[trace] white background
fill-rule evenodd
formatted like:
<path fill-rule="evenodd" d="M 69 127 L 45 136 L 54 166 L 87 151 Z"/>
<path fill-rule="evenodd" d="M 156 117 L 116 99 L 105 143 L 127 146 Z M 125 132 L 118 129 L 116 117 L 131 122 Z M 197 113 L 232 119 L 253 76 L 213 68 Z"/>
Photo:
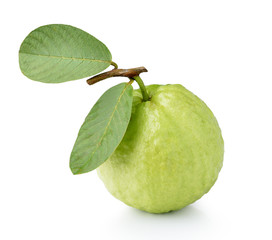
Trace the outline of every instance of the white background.
<path fill-rule="evenodd" d="M 0 239 L 13 240 L 106 239 L 130 240 L 137 239 L 272 239 L 272 199 L 271 195 L 272 171 L 272 130 L 271 126 L 272 84 L 272 2 L 263 0 L 191 1 L 141 1 L 105 1 L 101 0 L 75 1 L 25 1 L 4 1 L 1 5 L 1 16 L 0 59 L 1 63 L 0 98 L 1 110 L 0 139 L 1 143 L 0 186 Z M 18 51 L 21 43 L 28 33 L 39 26 L 51 23 L 63 23 L 78 27 L 92 34 L 106 44 L 112 53 L 113 59 L 122 68 L 145 66 L 150 71 L 141 75 L 146 84 L 180 83 L 204 100 L 214 113 L 220 124 L 225 142 L 225 154 L 224 165 L 217 182 L 210 192 L 200 200 L 180 211 L 159 215 L 150 214 L 130 208 L 110 195 L 94 172 L 73 177 L 69 167 L 69 156 L 80 126 L 93 104 L 106 89 L 124 80 L 115 78 L 90 87 L 82 80 L 59 84 L 44 84 L 30 80 L 21 74 L 18 63 Z"/>

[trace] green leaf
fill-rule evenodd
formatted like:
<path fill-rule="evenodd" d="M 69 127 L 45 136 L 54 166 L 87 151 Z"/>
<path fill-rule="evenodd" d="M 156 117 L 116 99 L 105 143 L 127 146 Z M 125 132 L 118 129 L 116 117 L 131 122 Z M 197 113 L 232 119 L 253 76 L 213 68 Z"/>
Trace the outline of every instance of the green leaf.
<path fill-rule="evenodd" d="M 111 88 L 104 93 L 96 103 L 91 110 L 80 129 L 79 133 L 71 154 L 70 161 L 70 167 L 73 174 L 79 174 L 88 172 L 93 170 L 106 161 L 115 150 L 121 141 L 126 131 L 131 115 L 133 92 L 132 86 L 128 83 L 121 83 Z"/>
<path fill-rule="evenodd" d="M 93 36 L 82 30 L 68 25 L 57 24 L 53 24 L 40 27 L 31 32 L 25 39 L 21 45 L 19 52 L 19 62 L 22 73 L 30 79 L 47 83 L 57 83 L 84 78 L 99 73 L 108 67 L 111 63 L 112 57 L 110 52 L 105 45 Z"/>

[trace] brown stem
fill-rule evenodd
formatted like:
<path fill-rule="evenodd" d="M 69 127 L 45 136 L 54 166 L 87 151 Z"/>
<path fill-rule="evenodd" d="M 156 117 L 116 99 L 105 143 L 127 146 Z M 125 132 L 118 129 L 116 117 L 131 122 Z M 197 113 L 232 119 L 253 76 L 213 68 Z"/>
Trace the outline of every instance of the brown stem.
<path fill-rule="evenodd" d="M 110 71 L 100 74 L 97 75 L 87 80 L 87 83 L 90 85 L 94 84 L 105 79 L 112 77 L 127 77 L 131 79 L 132 78 L 136 76 L 140 76 L 138 75 L 143 72 L 147 72 L 147 69 L 144 67 L 137 67 L 139 68 L 123 69 L 116 69 L 116 68 Z"/>

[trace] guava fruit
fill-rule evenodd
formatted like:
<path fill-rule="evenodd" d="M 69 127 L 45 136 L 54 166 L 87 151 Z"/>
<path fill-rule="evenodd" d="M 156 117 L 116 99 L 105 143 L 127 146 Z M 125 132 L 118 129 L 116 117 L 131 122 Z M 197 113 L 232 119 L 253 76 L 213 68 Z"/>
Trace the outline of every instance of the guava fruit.
<path fill-rule="evenodd" d="M 106 45 L 90 34 L 78 28 L 63 24 L 48 24 L 40 27 L 29 33 L 20 46 L 19 55 L 19 63 L 22 73 L 30 79 L 45 83 L 60 83 L 90 77 L 86 82 L 90 85 L 112 77 L 125 77 L 126 81 L 110 88 L 100 97 L 86 117 L 80 129 L 70 156 L 70 169 L 73 174 L 83 174 L 98 168 L 98 174 L 103 181 L 106 187 L 114 196 L 130 206 L 152 213 L 161 213 L 179 209 L 195 201 L 208 192 L 215 182 L 222 166 L 223 160 L 224 145 L 219 126 L 212 112 L 199 98 L 180 85 L 151 85 L 146 87 L 139 74 L 149 71 L 144 66 L 126 69 L 118 68 L 118 64 L 112 61 L 112 55 Z M 133 90 L 132 84 L 135 80 L 141 90 Z M 100 73 L 111 65 L 114 69 Z"/>
<path fill-rule="evenodd" d="M 204 102 L 181 85 L 150 85 L 146 87 L 150 97 L 150 101 L 143 101 L 140 90 L 134 90 L 132 114 L 125 136 L 110 158 L 97 169 L 98 175 L 104 183 L 109 192 L 115 197 L 129 206 L 152 213 L 162 213 L 180 209 L 196 201 L 209 191 L 216 181 L 223 163 L 224 144 L 218 122 L 211 111 Z"/>

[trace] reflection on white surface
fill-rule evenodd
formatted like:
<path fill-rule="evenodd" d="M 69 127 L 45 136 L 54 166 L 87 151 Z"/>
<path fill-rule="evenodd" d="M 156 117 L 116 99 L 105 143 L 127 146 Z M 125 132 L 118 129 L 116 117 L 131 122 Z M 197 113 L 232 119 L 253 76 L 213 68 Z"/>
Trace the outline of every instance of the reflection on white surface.
<path fill-rule="evenodd" d="M 191 205 L 181 210 L 163 214 L 152 214 L 135 209 L 131 208 L 127 208 L 126 211 L 122 212 L 116 219 L 113 223 L 107 223 L 107 227 L 110 227 L 110 231 L 112 231 L 112 236 L 119 239 L 189 239 L 194 239 L 195 237 L 203 235 L 205 231 L 210 228 L 211 225 L 208 216 L 196 207 Z"/>

